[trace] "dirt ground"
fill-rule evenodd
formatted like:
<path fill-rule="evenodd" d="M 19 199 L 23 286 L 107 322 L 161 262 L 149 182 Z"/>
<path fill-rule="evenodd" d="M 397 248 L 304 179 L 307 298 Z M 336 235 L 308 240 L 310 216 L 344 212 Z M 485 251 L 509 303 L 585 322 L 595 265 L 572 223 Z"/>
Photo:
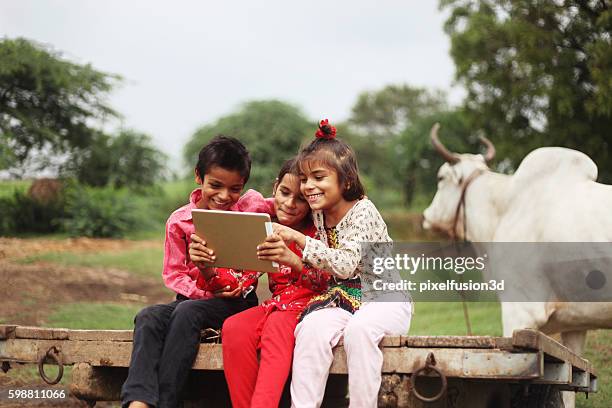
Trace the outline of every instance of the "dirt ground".
<path fill-rule="evenodd" d="M 171 301 L 172 293 L 164 288 L 160 280 L 135 276 L 119 269 L 107 269 L 76 267 L 61 267 L 50 263 L 18 264 L 16 260 L 36 253 L 69 251 L 80 252 L 126 250 L 159 245 L 154 241 L 99 240 L 83 238 L 64 240 L 24 240 L 8 238 L 0 238 L 0 294 L 1 316 L 12 324 L 29 325 L 43 325 L 46 316 L 50 313 L 49 305 L 82 301 L 127 302 L 137 301 L 151 304 Z"/>
<path fill-rule="evenodd" d="M 123 270 L 76 267 L 61 267 L 49 263 L 21 264 L 15 263 L 19 259 L 36 253 L 69 251 L 78 252 L 125 250 L 159 246 L 157 241 L 100 240 L 84 238 L 60 240 L 0 238 L 0 314 L 6 323 L 36 326 L 44 324 L 47 317 L 52 311 L 51 305 L 56 306 L 61 303 L 84 301 L 90 302 L 145 303 L 149 304 L 170 302 L 173 296 L 171 292 L 163 287 L 160 279 L 138 277 Z M 16 367 L 5 374 L 0 371 L 0 390 L 11 388 L 24 388 L 28 386 L 41 386 L 43 381 L 29 382 L 19 379 L 20 375 L 15 375 L 15 371 L 23 368 Z M 85 403 L 73 398 L 54 402 L 47 400 L 37 402 L 31 400 L 24 406 L 47 407 L 87 407 Z M 23 402 L 9 404 L 6 400 L 0 400 L 0 407 L 24 407 Z M 97 407 L 114 406 L 110 404 L 98 403 Z"/>

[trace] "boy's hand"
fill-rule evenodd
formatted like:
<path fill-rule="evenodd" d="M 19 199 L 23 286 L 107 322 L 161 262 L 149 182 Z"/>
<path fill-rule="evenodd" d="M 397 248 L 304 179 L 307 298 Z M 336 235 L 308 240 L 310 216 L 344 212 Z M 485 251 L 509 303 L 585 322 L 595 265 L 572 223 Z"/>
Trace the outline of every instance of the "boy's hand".
<path fill-rule="evenodd" d="M 190 238 L 191 238 L 191 242 L 189 245 L 189 255 L 192 262 L 200 269 L 204 269 L 210 267 L 209 264 L 215 261 L 216 257 L 213 250 L 207 247 L 205 242 L 202 238 L 195 234 L 192 234 Z"/>
<path fill-rule="evenodd" d="M 213 292 L 213 296 L 216 298 L 236 298 L 242 295 L 242 284 L 240 284 L 236 289 L 232 290 L 231 291 L 229 285 L 224 288 Z"/>
<path fill-rule="evenodd" d="M 274 233 L 267 237 L 265 241 L 257 247 L 257 251 L 258 259 L 276 262 L 290 266 L 294 270 L 302 270 L 302 263 L 299 257 L 289 249 L 279 234 Z"/>

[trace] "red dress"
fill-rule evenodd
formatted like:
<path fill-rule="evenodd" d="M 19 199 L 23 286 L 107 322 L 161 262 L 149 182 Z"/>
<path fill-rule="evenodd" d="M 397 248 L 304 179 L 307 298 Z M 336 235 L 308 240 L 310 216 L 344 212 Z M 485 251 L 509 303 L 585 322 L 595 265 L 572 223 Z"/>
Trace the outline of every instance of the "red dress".
<path fill-rule="evenodd" d="M 293 271 L 289 266 L 281 265 L 280 272 L 268 275 L 272 298 L 264 302 L 260 306 L 252 308 L 228 318 L 222 327 L 224 370 L 234 408 L 250 407 L 263 407 L 278 406 L 284 386 L 290 372 L 294 345 L 294 330 L 300 313 L 312 296 L 320 293 L 326 289 L 330 275 L 325 272 L 305 266 L 302 271 Z M 316 230 L 311 224 L 303 233 L 308 236 L 314 236 Z M 301 250 L 293 243 L 288 247 L 301 258 Z M 259 350 L 259 361 L 257 354 Z"/>

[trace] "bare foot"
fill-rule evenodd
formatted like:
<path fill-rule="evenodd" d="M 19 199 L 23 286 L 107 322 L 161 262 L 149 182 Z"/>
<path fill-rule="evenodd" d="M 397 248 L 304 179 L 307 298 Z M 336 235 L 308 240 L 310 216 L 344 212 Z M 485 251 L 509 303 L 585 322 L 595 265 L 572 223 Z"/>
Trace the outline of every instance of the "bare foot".
<path fill-rule="evenodd" d="M 139 401 L 133 401 L 129 404 L 128 408 L 149 408 L 149 405 L 143 402 Z"/>

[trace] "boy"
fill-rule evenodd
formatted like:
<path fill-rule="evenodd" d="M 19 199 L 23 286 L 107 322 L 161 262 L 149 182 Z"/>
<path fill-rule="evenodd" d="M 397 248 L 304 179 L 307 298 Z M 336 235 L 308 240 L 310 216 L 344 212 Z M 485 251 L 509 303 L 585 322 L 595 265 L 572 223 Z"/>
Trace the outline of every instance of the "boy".
<path fill-rule="evenodd" d="M 236 139 L 219 135 L 212 139 L 200 152 L 195 171 L 195 180 L 202 186 L 191 193 L 189 203 L 173 212 L 167 221 L 166 228 L 164 263 L 162 275 L 165 285 L 176 293 L 176 300 L 168 304 L 149 306 L 139 312 L 135 319 L 133 347 L 128 377 L 122 388 L 121 396 L 122 406 L 132 408 L 154 406 L 159 408 L 178 406 L 179 396 L 197 354 L 201 328 L 211 327 L 219 329 L 227 317 L 258 304 L 254 289 L 242 296 L 237 291 L 214 293 L 203 290 L 196 285 L 198 279 L 202 281 L 198 267 L 189 259 L 188 250 L 191 235 L 194 231 L 191 210 L 195 208 L 218 210 L 258 212 L 270 212 L 269 206 L 258 192 L 250 190 L 241 197 L 241 192 L 250 175 L 251 162 L 249 154 L 243 144 Z"/>

